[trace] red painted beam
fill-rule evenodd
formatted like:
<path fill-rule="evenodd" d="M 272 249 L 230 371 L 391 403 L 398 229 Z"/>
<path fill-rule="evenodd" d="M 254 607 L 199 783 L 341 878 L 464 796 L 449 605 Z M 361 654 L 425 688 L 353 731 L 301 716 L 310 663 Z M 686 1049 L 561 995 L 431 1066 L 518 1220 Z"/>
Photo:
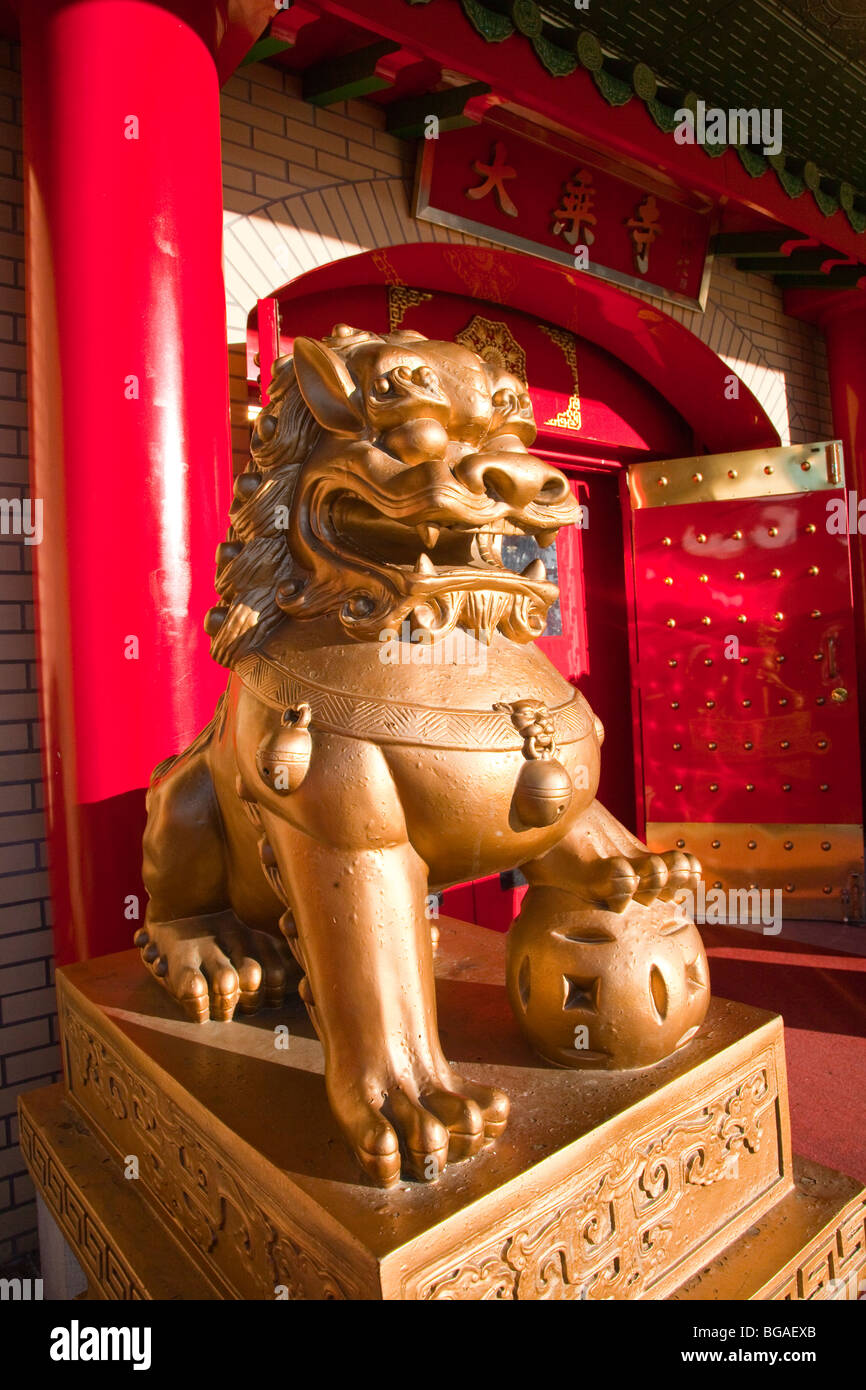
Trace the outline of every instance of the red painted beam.
<path fill-rule="evenodd" d="M 420 50 L 444 68 L 458 68 L 465 77 L 488 82 L 505 102 L 542 116 L 579 137 L 597 142 L 617 157 L 638 162 L 672 179 L 679 186 L 700 192 L 717 201 L 732 201 L 829 245 L 853 260 L 866 259 L 866 234 L 856 234 L 841 209 L 828 218 L 821 213 L 808 190 L 796 199 L 788 198 L 771 170 L 758 179 L 748 174 L 734 151 L 710 159 L 699 146 L 677 145 L 672 135 L 660 131 L 637 96 L 623 107 L 611 107 L 600 94 L 589 73 L 579 67 L 571 76 L 553 78 L 543 67 L 526 39 L 518 34 L 498 44 L 487 44 L 468 21 L 458 0 L 433 0 L 425 5 L 409 5 L 406 0 L 377 0 L 372 13 L 369 0 L 319 0 L 322 10 L 368 29 L 373 26 L 381 36 Z"/>
<path fill-rule="evenodd" d="M 274 0 L 212 0 L 216 16 L 215 55 L 220 85 L 224 84 L 234 72 L 264 31 L 275 14 Z"/>
<path fill-rule="evenodd" d="M 271 37 L 281 40 L 291 47 L 295 45 L 302 30 L 310 25 L 318 22 L 321 18 L 321 9 L 307 0 L 295 0 L 288 8 L 275 11 L 271 5 L 272 12 L 270 33 Z"/>

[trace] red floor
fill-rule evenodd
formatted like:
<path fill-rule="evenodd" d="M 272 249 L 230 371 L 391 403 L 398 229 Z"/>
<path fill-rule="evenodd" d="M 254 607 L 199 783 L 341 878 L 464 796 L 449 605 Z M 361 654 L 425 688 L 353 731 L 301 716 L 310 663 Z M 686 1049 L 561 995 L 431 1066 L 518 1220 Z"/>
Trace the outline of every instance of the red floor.
<path fill-rule="evenodd" d="M 741 929 L 705 926 L 700 929 L 708 950 L 713 993 L 782 1014 L 784 1021 L 794 1151 L 866 1182 L 866 958 Z"/>

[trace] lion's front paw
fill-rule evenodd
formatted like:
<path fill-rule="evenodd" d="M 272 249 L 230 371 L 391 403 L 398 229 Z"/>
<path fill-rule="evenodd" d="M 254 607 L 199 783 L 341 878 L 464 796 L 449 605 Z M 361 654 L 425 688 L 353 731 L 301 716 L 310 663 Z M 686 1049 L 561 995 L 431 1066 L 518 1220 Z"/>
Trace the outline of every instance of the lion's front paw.
<path fill-rule="evenodd" d="M 658 900 L 671 901 L 679 891 L 688 890 L 695 894 L 701 875 L 701 864 L 694 855 L 675 850 L 660 854 L 648 853 L 632 857 L 618 856 L 598 860 L 588 869 L 584 882 L 587 894 L 592 901 L 617 913 L 623 913 L 633 900 L 647 907 Z"/>
<path fill-rule="evenodd" d="M 381 1084 L 381 1088 L 370 1084 L 369 1072 L 361 1084 L 346 1068 L 330 1067 L 327 1079 L 330 1104 L 346 1138 L 368 1178 L 378 1186 L 391 1186 L 399 1180 L 401 1173 L 427 1183 L 438 1179 L 447 1163 L 468 1159 L 504 1131 L 510 1103 L 503 1092 L 468 1081 L 446 1067 L 441 1077 L 428 1072 Z"/>
<path fill-rule="evenodd" d="M 144 963 L 189 1017 L 196 1022 L 231 1021 L 238 1003 L 244 1013 L 254 1013 L 261 1007 L 277 1007 L 283 1002 L 287 989 L 295 985 L 300 971 L 282 940 L 245 926 L 231 911 L 218 914 L 163 923 L 147 923 L 137 932 L 133 943 L 139 947 Z"/>

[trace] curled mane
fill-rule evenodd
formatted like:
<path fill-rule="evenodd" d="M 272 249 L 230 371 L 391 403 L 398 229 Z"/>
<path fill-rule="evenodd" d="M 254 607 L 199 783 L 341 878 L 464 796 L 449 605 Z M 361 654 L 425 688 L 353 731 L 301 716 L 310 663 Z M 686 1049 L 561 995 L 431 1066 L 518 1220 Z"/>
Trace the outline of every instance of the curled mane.
<path fill-rule="evenodd" d="M 285 616 L 276 599 L 280 591 L 291 592 L 295 578 L 295 568 L 287 542 L 288 515 L 300 469 L 317 441 L 322 429 L 307 407 L 297 385 L 292 358 L 275 361 L 269 403 L 258 416 L 251 443 L 251 457 L 247 469 L 236 479 L 227 540 L 218 548 L 215 586 L 221 602 L 209 611 L 204 626 L 211 639 L 211 656 L 229 668 L 244 651 L 264 640 Z"/>

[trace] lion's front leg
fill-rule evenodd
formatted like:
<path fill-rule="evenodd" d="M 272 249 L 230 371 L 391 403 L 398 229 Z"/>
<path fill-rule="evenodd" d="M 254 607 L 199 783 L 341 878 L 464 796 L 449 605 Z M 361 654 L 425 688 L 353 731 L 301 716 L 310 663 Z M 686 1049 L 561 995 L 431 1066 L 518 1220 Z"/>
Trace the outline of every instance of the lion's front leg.
<path fill-rule="evenodd" d="M 292 944 L 306 976 L 301 992 L 324 1048 L 326 1084 L 332 1110 L 367 1176 L 383 1187 L 398 1181 L 402 1168 L 419 1180 L 435 1180 L 447 1162 L 468 1158 L 504 1129 L 509 1103 L 503 1094 L 465 1080 L 451 1069 L 442 1053 L 437 1029 L 431 934 L 426 912 L 427 868 L 406 840 L 372 848 L 334 845 L 308 835 L 274 813 L 263 809 L 263 821 L 292 909 L 289 929 L 298 933 Z"/>

